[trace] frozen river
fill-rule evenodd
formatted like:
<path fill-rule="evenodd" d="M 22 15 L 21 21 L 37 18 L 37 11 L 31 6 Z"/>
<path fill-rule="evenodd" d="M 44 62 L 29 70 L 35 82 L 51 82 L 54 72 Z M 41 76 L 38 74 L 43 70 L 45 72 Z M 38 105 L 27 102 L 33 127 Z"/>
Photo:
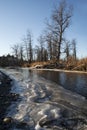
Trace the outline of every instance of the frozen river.
<path fill-rule="evenodd" d="M 11 117 L 14 121 L 14 123 L 11 129 L 12 130 L 87 130 L 87 100 L 85 97 L 85 96 L 79 94 L 73 91 L 68 90 L 65 88 L 52 81 L 45 78 L 41 77 L 41 73 L 39 76 L 37 70 L 21 69 L 5 69 L 4 71 L 13 79 L 11 92 L 19 94 L 19 98 L 15 103 L 14 101 L 8 110 L 7 116 Z M 62 82 L 64 81 L 63 79 Z"/>

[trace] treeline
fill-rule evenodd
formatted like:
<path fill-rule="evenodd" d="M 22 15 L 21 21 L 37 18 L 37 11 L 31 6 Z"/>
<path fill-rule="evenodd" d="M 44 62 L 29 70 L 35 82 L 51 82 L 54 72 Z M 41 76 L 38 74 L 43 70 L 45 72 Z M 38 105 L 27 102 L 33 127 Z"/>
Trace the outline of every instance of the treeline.
<path fill-rule="evenodd" d="M 13 66 L 15 67 L 20 66 L 24 63 L 20 61 L 22 60 L 19 60 L 15 57 L 13 55 L 7 54 L 9 55 L 4 56 L 6 55 L 1 56 L 0 59 L 0 67 L 4 67 Z"/>
<path fill-rule="evenodd" d="M 33 37 L 31 32 L 29 30 L 27 33 L 25 37 L 20 44 L 16 44 L 12 46 L 12 50 L 14 55 L 17 59 L 23 60 L 27 60 L 29 64 L 30 63 L 34 61 L 46 61 L 56 59 L 59 61 L 62 58 L 68 60 L 72 55 L 76 60 L 76 40 L 74 39 L 70 41 L 64 37 L 64 35 L 68 28 L 71 22 L 72 12 L 72 8 L 71 6 L 67 4 L 65 0 L 63 0 L 59 3 L 58 7 L 55 7 L 52 13 L 51 17 L 50 22 L 46 22 L 46 27 L 43 32 L 44 33 L 40 35 L 37 41 L 37 45 L 33 45 Z"/>
<path fill-rule="evenodd" d="M 25 36 L 20 43 L 19 43 L 12 45 L 11 49 L 12 51 L 12 56 L 2 57 L 0 59 L 1 62 L 0 63 L 1 66 L 10 65 L 15 66 L 13 65 L 22 66 L 29 66 L 34 62 L 47 62 L 47 65 L 49 62 L 49 65 L 44 67 L 51 68 L 51 65 L 53 66 L 52 68 L 59 68 L 75 70 L 86 70 L 86 64 L 87 63 L 83 64 L 83 61 L 87 62 L 87 60 L 78 60 L 77 57 L 77 47 L 76 39 L 74 38 L 70 40 L 68 40 L 65 36 L 65 34 L 71 23 L 71 21 L 73 9 L 71 5 L 67 4 L 65 0 L 61 0 L 59 4 L 54 9 L 49 20 L 46 21 L 46 26 L 42 34 L 38 37 L 37 44 L 34 44 L 33 34 L 28 30 Z M 11 62 L 8 60 L 9 58 L 10 57 Z"/>

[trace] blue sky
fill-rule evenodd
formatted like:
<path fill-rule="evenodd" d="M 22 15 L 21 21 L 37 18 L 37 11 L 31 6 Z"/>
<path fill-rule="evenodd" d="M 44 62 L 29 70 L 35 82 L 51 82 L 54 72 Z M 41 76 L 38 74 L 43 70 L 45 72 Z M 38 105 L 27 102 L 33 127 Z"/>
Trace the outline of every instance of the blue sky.
<path fill-rule="evenodd" d="M 33 39 L 34 45 L 37 41 L 38 36 L 42 33 L 42 32 L 46 25 L 45 24 L 45 19 L 47 18 L 49 19 L 52 13 L 53 7 L 60 2 L 58 1 L 60 0 L 0 0 L 0 56 L 6 54 L 11 53 L 11 47 L 12 45 L 17 43 L 21 43 L 22 39 L 26 33 L 26 32 L 28 29 L 32 31 L 34 41 Z M 77 43 L 77 53 L 78 57 L 82 58 L 87 56 L 87 35 L 86 37 L 87 31 L 87 0 L 66 0 L 71 4 L 72 4 L 74 8 L 73 13 L 72 21 L 71 26 L 67 29 L 66 34 L 65 34 L 68 39 L 71 40 L 74 38 L 76 39 Z"/>

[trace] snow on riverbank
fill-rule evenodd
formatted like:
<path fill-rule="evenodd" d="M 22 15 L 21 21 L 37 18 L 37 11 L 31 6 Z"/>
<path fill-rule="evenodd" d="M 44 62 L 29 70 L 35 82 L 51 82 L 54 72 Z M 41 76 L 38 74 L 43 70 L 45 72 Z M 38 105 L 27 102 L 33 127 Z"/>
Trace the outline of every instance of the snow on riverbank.
<path fill-rule="evenodd" d="M 33 71 L 27 69 L 13 70 L 15 69 L 8 70 L 10 69 L 4 71 L 13 78 L 13 86 L 11 91 L 20 95 L 20 99 L 15 103 L 12 104 L 9 109 L 8 112 L 7 116 L 9 116 L 13 119 L 13 123 L 14 122 L 11 130 L 54 130 L 52 129 L 57 130 L 55 129 L 62 130 L 70 130 L 70 129 L 74 130 L 78 130 L 82 128 L 82 130 L 86 130 L 87 126 L 87 102 L 84 97 L 83 97 L 68 90 L 66 90 L 60 86 L 52 82 L 40 77 Z"/>
<path fill-rule="evenodd" d="M 53 68 L 55 69 L 49 69 L 39 68 L 35 68 L 31 67 L 28 69 L 33 70 L 37 70 L 50 71 L 56 71 L 61 72 L 74 73 L 82 73 L 87 74 L 87 72 L 85 71 L 80 71 L 70 70 L 58 69 Z"/>

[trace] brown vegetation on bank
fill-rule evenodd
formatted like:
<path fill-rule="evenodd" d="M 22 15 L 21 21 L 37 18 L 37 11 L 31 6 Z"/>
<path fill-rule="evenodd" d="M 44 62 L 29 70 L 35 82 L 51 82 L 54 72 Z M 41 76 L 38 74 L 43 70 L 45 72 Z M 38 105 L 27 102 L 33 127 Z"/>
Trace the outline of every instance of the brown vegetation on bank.
<path fill-rule="evenodd" d="M 26 67 L 39 68 L 54 69 L 61 69 L 65 70 L 80 71 L 85 71 L 86 73 L 87 69 L 87 58 L 78 59 L 74 59 L 74 57 L 72 56 L 68 57 L 68 59 L 62 59 L 58 61 L 58 60 L 54 58 L 55 59 L 44 61 L 32 61 L 30 64 L 29 62 L 24 60 L 22 61 L 18 59 L 17 60 L 14 56 L 8 55 L 6 56 L 4 56 L 0 57 L 0 66 L 3 67 L 19 67 L 17 66 L 22 67 Z"/>
<path fill-rule="evenodd" d="M 78 60 L 80 59 L 75 60 L 71 57 L 71 58 L 67 60 L 69 61 L 62 60 L 58 61 L 56 60 L 52 60 L 45 62 L 36 62 L 29 64 L 25 64 L 24 67 L 28 67 L 28 66 L 32 68 L 38 68 L 53 69 L 60 69 L 67 70 L 78 71 L 82 71 L 87 72 L 87 58 L 85 58 Z"/>

